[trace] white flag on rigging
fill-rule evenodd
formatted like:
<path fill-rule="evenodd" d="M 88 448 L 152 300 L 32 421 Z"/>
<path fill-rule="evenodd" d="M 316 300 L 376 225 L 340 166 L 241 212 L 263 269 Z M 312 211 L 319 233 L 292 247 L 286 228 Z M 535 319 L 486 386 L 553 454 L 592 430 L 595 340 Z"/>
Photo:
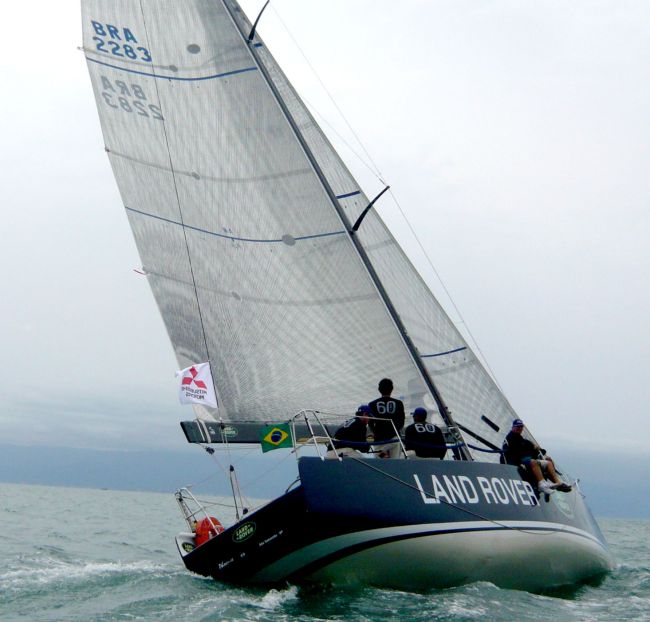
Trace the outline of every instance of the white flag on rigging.
<path fill-rule="evenodd" d="M 218 406 L 210 368 L 210 362 L 196 364 L 182 370 L 176 372 L 176 377 L 181 376 L 181 381 L 179 389 L 179 399 L 182 404 L 191 404 L 195 403 L 214 407 Z"/>

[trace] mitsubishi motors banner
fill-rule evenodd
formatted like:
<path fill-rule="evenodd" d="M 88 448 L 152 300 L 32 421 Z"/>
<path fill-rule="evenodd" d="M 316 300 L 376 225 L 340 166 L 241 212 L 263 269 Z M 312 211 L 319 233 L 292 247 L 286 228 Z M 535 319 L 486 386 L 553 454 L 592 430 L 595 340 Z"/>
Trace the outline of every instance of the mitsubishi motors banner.
<path fill-rule="evenodd" d="M 179 389 L 179 399 L 182 404 L 200 404 L 217 408 L 217 401 L 210 368 L 209 362 L 192 365 L 185 369 L 176 372 L 176 376 L 181 376 L 181 383 Z"/>

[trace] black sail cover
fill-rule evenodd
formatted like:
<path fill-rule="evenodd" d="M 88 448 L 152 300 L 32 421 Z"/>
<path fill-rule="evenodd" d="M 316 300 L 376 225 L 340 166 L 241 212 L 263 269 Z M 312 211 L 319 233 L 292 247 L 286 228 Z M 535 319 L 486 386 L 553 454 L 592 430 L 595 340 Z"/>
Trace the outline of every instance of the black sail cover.
<path fill-rule="evenodd" d="M 105 145 L 146 273 L 181 367 L 210 360 L 219 402 L 218 417 L 226 421 L 285 420 L 304 408 L 351 415 L 358 404 L 375 398 L 378 379 L 390 376 L 408 409 L 425 404 L 432 412 L 432 420 L 440 420 L 435 404 L 404 341 L 347 231 L 369 202 L 257 34 L 249 44 L 250 22 L 234 0 L 82 0 L 83 43 L 100 117 Z M 375 210 L 370 210 L 357 235 L 427 369 L 457 422 L 498 447 L 516 414 L 413 267 Z M 348 222 L 344 222 L 297 136 L 296 127 L 323 174 Z M 497 455 L 481 454 L 475 458 L 497 460 Z M 210 414 L 211 408 L 198 407 L 201 415 Z"/>

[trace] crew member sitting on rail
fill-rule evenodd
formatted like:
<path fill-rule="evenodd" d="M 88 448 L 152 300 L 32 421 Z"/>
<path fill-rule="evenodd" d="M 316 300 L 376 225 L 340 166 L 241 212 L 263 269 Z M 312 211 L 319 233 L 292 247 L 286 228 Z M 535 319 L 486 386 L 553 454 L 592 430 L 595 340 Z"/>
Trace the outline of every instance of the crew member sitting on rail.
<path fill-rule="evenodd" d="M 503 446 L 503 455 L 506 463 L 517 466 L 522 464 L 532 473 L 536 480 L 539 492 L 549 494 L 555 491 L 568 492 L 572 490 L 571 486 L 561 481 L 556 472 L 553 460 L 547 455 L 545 450 L 529 440 L 523 437 L 524 424 L 521 419 L 515 419 L 512 424 L 512 428 L 506 437 Z M 544 474 L 549 476 L 553 483 L 546 480 Z"/>
<path fill-rule="evenodd" d="M 417 458 L 436 458 L 443 459 L 446 453 L 446 448 L 444 436 L 441 430 L 434 424 L 427 422 L 427 413 L 426 409 L 422 407 L 418 407 L 412 413 L 414 423 L 406 427 L 404 435 L 404 443 L 407 454 L 410 458 L 412 451 Z"/>
<path fill-rule="evenodd" d="M 375 441 L 388 441 L 395 438 L 395 443 L 380 443 L 375 447 L 379 458 L 398 458 L 401 453 L 401 447 L 397 437 L 403 427 L 405 418 L 404 405 L 402 401 L 391 397 L 393 386 L 392 380 L 385 378 L 379 382 L 378 387 L 381 397 L 369 403 L 371 415 L 370 425 L 372 429 Z"/>
<path fill-rule="evenodd" d="M 336 453 L 341 456 L 353 456 L 357 452 L 367 453 L 369 450 L 369 445 L 365 444 L 367 441 L 367 426 L 370 415 L 370 409 L 368 405 L 364 404 L 359 406 L 354 417 L 346 421 L 335 433 L 333 437 L 333 443 Z"/>

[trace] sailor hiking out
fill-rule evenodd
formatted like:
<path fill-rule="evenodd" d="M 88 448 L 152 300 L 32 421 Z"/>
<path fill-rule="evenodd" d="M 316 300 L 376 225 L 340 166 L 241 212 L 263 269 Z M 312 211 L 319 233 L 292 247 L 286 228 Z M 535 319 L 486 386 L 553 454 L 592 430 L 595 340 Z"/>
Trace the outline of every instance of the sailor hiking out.
<path fill-rule="evenodd" d="M 546 451 L 531 441 L 523 437 L 524 425 L 522 419 L 514 419 L 511 430 L 507 435 L 503 444 L 503 456 L 506 463 L 517 466 L 523 465 L 535 478 L 539 492 L 549 494 L 557 490 L 563 492 L 569 492 L 573 489 L 558 477 L 553 460 L 546 455 Z M 553 483 L 545 479 L 545 474 L 549 476 Z"/>

